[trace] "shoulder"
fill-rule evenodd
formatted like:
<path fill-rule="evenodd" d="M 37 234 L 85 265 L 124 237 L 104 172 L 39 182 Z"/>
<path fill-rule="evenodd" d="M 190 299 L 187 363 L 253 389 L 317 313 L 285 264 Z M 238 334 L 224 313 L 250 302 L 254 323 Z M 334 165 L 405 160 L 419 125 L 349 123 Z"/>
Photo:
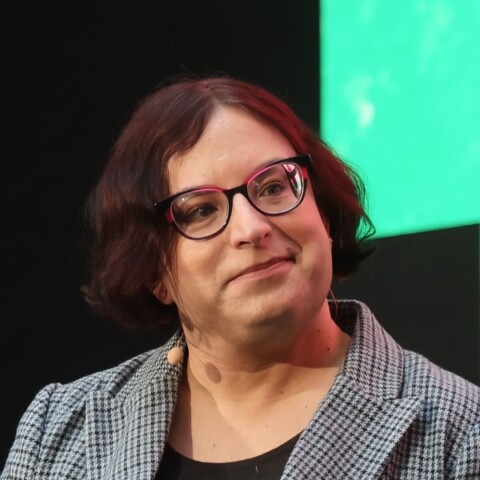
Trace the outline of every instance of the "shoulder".
<path fill-rule="evenodd" d="M 353 379 L 367 391 L 375 395 L 400 398 L 413 396 L 423 398 L 428 408 L 469 418 L 479 414 L 480 400 L 480 388 L 459 376 L 440 367 L 420 354 L 403 348 L 383 329 L 367 306 L 359 301 L 345 301 L 340 303 L 340 307 L 344 323 L 348 324 L 346 329 L 353 332 L 352 343 L 345 362 L 348 367 L 349 375 Z"/>
<path fill-rule="evenodd" d="M 430 439 L 429 448 L 423 448 L 424 452 L 440 449 L 446 453 L 445 464 L 446 471 L 454 478 L 477 478 L 480 473 L 480 388 L 472 383 L 451 372 L 441 368 L 418 353 L 405 350 L 404 378 L 401 395 L 404 397 L 415 396 L 423 399 L 423 408 L 414 427 L 417 434 L 415 438 L 422 436 L 425 442 Z"/>
<path fill-rule="evenodd" d="M 73 414 L 84 409 L 86 400 L 91 397 L 96 398 L 103 397 L 122 401 L 133 391 L 155 380 L 170 375 L 177 376 L 179 369 L 171 366 L 166 361 L 166 355 L 169 349 L 178 341 L 177 334 L 161 347 L 138 355 L 114 367 L 88 375 L 67 384 L 49 384 L 39 392 L 29 407 L 26 413 L 34 414 L 41 410 L 45 415 L 47 422 L 59 415 L 64 419 L 68 413 Z M 43 410 L 48 409 L 48 414 Z"/>
<path fill-rule="evenodd" d="M 425 417 L 439 425 L 448 426 L 448 430 L 455 435 L 460 435 L 467 432 L 474 425 L 480 423 L 480 388 L 472 383 L 457 375 L 440 367 L 417 353 L 405 350 L 405 359 L 402 392 L 402 396 L 418 396 L 424 398 Z"/>
<path fill-rule="evenodd" d="M 343 317 L 346 331 L 352 330 L 352 342 L 344 364 L 344 373 L 350 384 L 356 385 L 372 399 L 399 402 L 410 402 L 416 406 L 412 422 L 403 436 L 398 448 L 405 448 L 414 460 L 416 454 L 421 458 L 433 457 L 440 459 L 447 471 L 456 473 L 474 471 L 476 476 L 480 470 L 480 388 L 455 374 L 439 367 L 420 354 L 404 349 L 383 329 L 367 306 L 357 301 L 340 302 L 339 310 Z M 392 423 L 392 432 L 396 427 Z"/>
<path fill-rule="evenodd" d="M 108 395 L 115 396 L 127 386 L 146 363 L 153 358 L 158 355 L 161 349 L 156 349 L 136 356 L 112 368 L 97 372 L 86 376 L 66 384 L 57 383 L 53 383 L 43 388 L 36 396 L 27 411 L 36 411 L 38 408 L 43 409 L 48 403 L 48 410 L 51 411 L 60 406 L 64 410 L 75 410 L 78 405 L 82 403 L 85 397 L 93 393 L 104 393 Z"/>
<path fill-rule="evenodd" d="M 460 413 L 467 415 L 474 412 L 478 413 L 480 406 L 480 388 L 472 383 L 457 375 L 440 367 L 420 354 L 408 350 L 404 350 L 405 360 L 403 390 L 405 394 L 420 394 L 426 397 L 430 405 L 435 405 L 439 408 L 451 409 L 455 405 L 464 407 Z"/>
<path fill-rule="evenodd" d="M 130 394 L 159 379 L 168 376 L 175 378 L 179 375 L 180 369 L 166 364 L 166 353 L 173 343 L 177 341 L 176 335 L 162 347 L 139 355 L 126 361 L 115 367 L 89 375 L 64 385 L 56 383 L 48 385 L 37 394 L 25 412 L 19 424 L 14 442 L 1 478 L 30 478 L 41 460 L 46 463 L 45 459 L 61 456 L 60 450 L 67 452 L 71 459 L 82 458 L 86 423 L 86 413 L 90 407 L 96 410 L 97 402 L 101 405 L 121 405 Z"/>
<path fill-rule="evenodd" d="M 53 388 L 51 400 L 73 406 L 75 402 L 92 392 L 104 392 L 115 396 L 131 381 L 142 367 L 150 360 L 159 354 L 161 348 L 145 352 L 123 362 L 115 367 L 111 368 L 91 374 L 66 384 L 54 384 L 46 387 L 47 391 Z"/>

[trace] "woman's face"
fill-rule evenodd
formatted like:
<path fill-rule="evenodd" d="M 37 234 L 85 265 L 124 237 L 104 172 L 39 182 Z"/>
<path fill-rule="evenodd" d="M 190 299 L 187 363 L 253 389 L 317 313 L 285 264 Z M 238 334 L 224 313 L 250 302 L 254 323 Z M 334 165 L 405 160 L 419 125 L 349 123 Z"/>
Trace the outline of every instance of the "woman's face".
<path fill-rule="evenodd" d="M 255 345 L 282 335 L 292 335 L 314 319 L 319 313 L 330 287 L 332 272 L 330 239 L 315 203 L 312 191 L 308 188 L 304 200 L 296 209 L 283 215 L 273 217 L 257 212 L 241 193 L 234 196 L 231 217 L 228 225 L 219 235 L 206 240 L 192 240 L 179 236 L 175 254 L 176 279 L 164 280 L 168 290 L 178 307 L 188 340 L 209 347 L 224 345 Z M 185 154 L 172 159 L 169 170 L 171 192 L 176 193 L 197 186 L 217 186 L 228 189 L 242 184 L 250 174 L 267 163 L 309 152 L 295 152 L 290 144 L 278 131 L 241 110 L 229 107 L 217 109 L 203 134 L 195 146 Z M 250 273 L 241 274 L 244 269 L 253 269 Z"/>

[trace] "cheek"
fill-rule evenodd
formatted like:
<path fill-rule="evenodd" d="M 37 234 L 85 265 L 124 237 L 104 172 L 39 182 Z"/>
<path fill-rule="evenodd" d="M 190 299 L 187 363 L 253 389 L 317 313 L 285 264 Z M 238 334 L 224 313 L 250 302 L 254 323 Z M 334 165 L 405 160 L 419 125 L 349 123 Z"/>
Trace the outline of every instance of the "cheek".
<path fill-rule="evenodd" d="M 315 278 L 315 283 L 317 283 L 319 277 L 323 279 L 330 276 L 332 268 L 331 249 L 331 244 L 326 225 L 317 207 L 312 195 L 306 197 L 303 204 L 298 210 L 296 219 L 286 226 L 286 230 L 294 241 L 298 244 L 301 250 L 300 260 L 305 271 L 311 279 Z"/>
<path fill-rule="evenodd" d="M 298 209 L 296 222 L 291 226 L 295 225 L 295 230 L 300 241 L 307 244 L 312 242 L 320 248 L 326 241 L 329 243 L 328 227 L 318 209 L 312 194 L 307 193 L 306 197 L 300 207 Z"/>
<path fill-rule="evenodd" d="M 213 288 L 216 280 L 216 271 L 215 267 L 218 263 L 218 255 L 219 249 L 212 240 L 197 242 L 182 238 L 178 243 L 176 253 L 176 270 L 177 280 L 176 284 L 180 294 L 186 299 L 189 296 L 198 297 L 199 292 L 205 292 Z"/>

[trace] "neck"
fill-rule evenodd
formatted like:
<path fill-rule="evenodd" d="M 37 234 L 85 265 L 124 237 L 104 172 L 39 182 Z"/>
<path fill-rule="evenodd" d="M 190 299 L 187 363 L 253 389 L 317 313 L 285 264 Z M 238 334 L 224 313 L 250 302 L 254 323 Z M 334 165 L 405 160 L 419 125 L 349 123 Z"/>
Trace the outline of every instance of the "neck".
<path fill-rule="evenodd" d="M 326 303 L 321 314 L 315 321 L 295 329 L 296 334 L 285 335 L 286 341 L 281 345 L 278 333 L 273 341 L 267 335 L 265 343 L 277 343 L 276 348 L 262 348 L 259 341 L 254 348 L 242 346 L 209 338 L 200 343 L 192 340 L 192 330 L 184 329 L 189 351 L 189 355 L 180 388 L 175 414 L 169 436 L 169 442 L 176 450 L 189 457 L 211 462 L 234 461 L 252 457 L 270 450 L 291 438 L 307 427 L 319 404 L 331 388 L 349 345 L 350 338 L 340 330 L 332 320 Z"/>
<path fill-rule="evenodd" d="M 329 389 L 342 363 L 350 342 L 350 337 L 340 330 L 331 317 L 327 302 L 313 323 L 307 325 L 295 335 L 285 336 L 285 342 L 272 349 L 255 346 L 239 346 L 216 339 L 208 342 L 209 347 L 205 346 L 206 342 L 198 344 L 185 333 L 189 351 L 186 379 L 190 389 L 198 389 L 221 401 L 253 401 L 267 404 L 274 399 L 290 394 L 294 395 L 309 388 Z"/>

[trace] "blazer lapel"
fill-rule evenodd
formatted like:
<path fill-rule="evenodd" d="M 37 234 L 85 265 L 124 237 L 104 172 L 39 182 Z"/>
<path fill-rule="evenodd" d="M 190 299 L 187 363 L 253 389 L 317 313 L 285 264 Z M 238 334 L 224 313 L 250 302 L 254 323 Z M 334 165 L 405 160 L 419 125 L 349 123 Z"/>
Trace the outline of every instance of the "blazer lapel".
<path fill-rule="evenodd" d="M 418 398 L 380 400 L 355 390 L 350 385 L 339 383 L 325 400 L 312 421 L 297 443 L 286 467 L 282 480 L 291 479 L 299 480 L 328 479 L 358 479 L 367 480 L 379 478 L 391 452 L 422 409 L 423 400 Z"/>
<path fill-rule="evenodd" d="M 165 346 L 136 373 L 131 386 L 127 386 L 116 395 L 106 392 L 95 392 L 87 398 L 86 413 L 85 439 L 87 471 L 88 480 L 148 480 L 153 479 L 158 468 L 168 434 L 174 412 L 181 367 L 168 365 L 164 358 L 170 343 Z"/>
<path fill-rule="evenodd" d="M 284 471 L 283 480 L 330 479 L 334 478 L 367 480 L 379 477 L 389 459 L 390 454 L 422 410 L 424 399 L 419 397 L 403 397 L 401 392 L 404 372 L 404 352 L 382 328 L 365 305 L 352 301 L 339 303 L 339 326 L 352 335 L 352 341 L 343 365 L 332 388 L 319 407 L 314 417 L 298 441 Z"/>

